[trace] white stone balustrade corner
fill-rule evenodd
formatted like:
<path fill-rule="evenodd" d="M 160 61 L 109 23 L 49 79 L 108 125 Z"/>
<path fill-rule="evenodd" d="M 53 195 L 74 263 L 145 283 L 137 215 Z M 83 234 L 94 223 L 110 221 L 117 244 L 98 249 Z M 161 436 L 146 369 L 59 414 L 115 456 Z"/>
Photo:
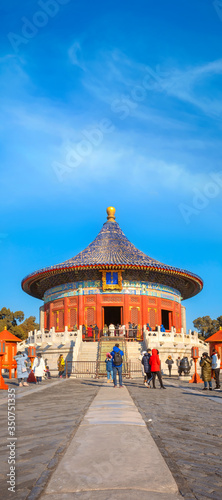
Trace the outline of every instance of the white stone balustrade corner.
<path fill-rule="evenodd" d="M 77 329 L 77 335 L 75 337 L 75 346 L 73 352 L 73 361 L 77 361 L 80 348 L 80 347 L 82 343 L 82 329 L 81 327 L 78 331 Z"/>
<path fill-rule="evenodd" d="M 37 333 L 34 334 L 35 338 L 35 343 L 37 346 L 41 346 L 43 340 L 42 339 L 42 334 L 41 330 L 35 331 L 37 330 L 33 331 Z"/>
<path fill-rule="evenodd" d="M 45 341 L 48 345 L 52 345 L 53 341 L 52 338 L 52 334 L 51 329 L 49 332 L 45 332 L 45 337 L 44 335 Z"/>
<path fill-rule="evenodd" d="M 145 327 L 144 332 L 144 342 L 147 350 L 149 347 L 149 339 L 150 339 L 148 335 L 148 331 Z"/>

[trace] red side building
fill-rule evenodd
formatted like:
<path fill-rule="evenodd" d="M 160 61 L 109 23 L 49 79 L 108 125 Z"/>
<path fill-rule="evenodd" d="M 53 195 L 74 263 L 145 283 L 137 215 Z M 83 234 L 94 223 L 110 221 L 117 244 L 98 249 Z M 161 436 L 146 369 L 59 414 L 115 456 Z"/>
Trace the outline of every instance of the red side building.
<path fill-rule="evenodd" d="M 33 272 L 22 281 L 23 290 L 34 297 L 44 300 L 44 327 L 49 330 L 52 326 L 57 331 L 63 331 L 66 326 L 71 331 L 74 326 L 87 325 L 97 325 L 100 330 L 106 324 L 124 324 L 133 323 L 141 327 L 148 323 L 153 330 L 156 325 L 163 324 L 166 330 L 170 330 L 173 325 L 179 333 L 182 325 L 181 308 L 181 301 L 195 295 L 201 291 L 203 283 L 200 277 L 188 271 L 169 266 L 151 258 L 139 250 L 128 240 L 115 220 L 115 210 L 112 206 L 107 211 L 108 217 L 101 230 L 93 242 L 84 250 L 74 257 L 60 264 Z"/>
<path fill-rule="evenodd" d="M 9 371 L 9 379 L 11 379 L 11 373 L 13 369 L 15 372 L 15 378 L 16 376 L 17 362 L 13 359 L 17 352 L 17 343 L 22 341 L 21 340 L 21 339 L 17 337 L 10 332 L 5 328 L 1 333 L 0 331 L 0 340 L 4 340 L 5 342 L 5 347 L 6 351 L 3 357 L 2 364 L 2 368 L 4 369 L 8 369 Z"/>
<path fill-rule="evenodd" d="M 212 350 L 215 348 L 219 354 L 220 355 L 221 365 L 221 369 L 222 367 L 222 327 L 220 327 L 220 330 L 215 333 L 207 339 L 206 338 L 206 342 L 209 342 L 210 348 L 210 355 L 212 354 Z"/>

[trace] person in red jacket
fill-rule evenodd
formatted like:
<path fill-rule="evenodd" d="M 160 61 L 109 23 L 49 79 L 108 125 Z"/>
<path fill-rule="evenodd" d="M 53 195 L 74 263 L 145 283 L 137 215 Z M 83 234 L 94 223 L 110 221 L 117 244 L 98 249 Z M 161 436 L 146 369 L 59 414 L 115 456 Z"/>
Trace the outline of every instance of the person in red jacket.
<path fill-rule="evenodd" d="M 165 388 L 163 385 L 162 378 L 161 374 L 160 361 L 157 349 L 152 349 L 152 354 L 149 360 L 149 362 L 151 366 L 151 371 L 153 384 L 153 388 L 157 388 L 155 386 L 155 381 L 157 375 L 160 384 L 160 388 L 166 389 Z"/>

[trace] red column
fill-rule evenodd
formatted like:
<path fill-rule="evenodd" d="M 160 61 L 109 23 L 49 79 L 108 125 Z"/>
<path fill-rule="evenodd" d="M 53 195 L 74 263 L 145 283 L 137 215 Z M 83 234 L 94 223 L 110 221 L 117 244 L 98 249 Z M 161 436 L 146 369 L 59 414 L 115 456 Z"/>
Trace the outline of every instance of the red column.
<path fill-rule="evenodd" d="M 171 328 L 175 323 L 175 312 L 174 310 L 171 312 L 169 312 L 169 330 L 171 330 Z"/>
<path fill-rule="evenodd" d="M 123 316 L 123 322 L 125 325 L 127 330 L 128 324 L 129 321 L 130 323 L 130 318 L 129 301 L 129 295 L 127 294 L 124 295 L 124 299 Z"/>
<path fill-rule="evenodd" d="M 50 317 L 49 322 L 49 329 L 51 329 L 53 325 L 53 314 L 52 312 L 53 302 L 50 302 L 49 307 L 49 313 Z"/>
<path fill-rule="evenodd" d="M 78 298 L 78 326 L 83 325 L 84 323 L 84 297 L 83 295 L 79 295 Z"/>
<path fill-rule="evenodd" d="M 144 295 L 142 295 L 141 298 L 141 328 L 143 328 L 143 324 L 144 325 L 148 323 L 148 296 Z"/>
<path fill-rule="evenodd" d="M 96 297 L 96 323 L 99 329 L 102 329 L 103 325 L 102 324 L 103 320 L 102 315 L 102 296 L 99 294 L 97 294 Z"/>
<path fill-rule="evenodd" d="M 174 301 L 173 306 L 173 310 L 171 315 L 172 319 L 172 324 L 171 322 L 170 329 L 171 327 L 171 326 L 176 327 L 176 322 L 177 324 L 176 318 L 175 303 Z"/>
<path fill-rule="evenodd" d="M 44 329 L 47 329 L 47 318 L 46 307 L 46 303 L 44 306 Z"/>
<path fill-rule="evenodd" d="M 181 314 L 181 303 L 179 306 L 179 331 L 181 332 L 182 325 Z"/>
<path fill-rule="evenodd" d="M 159 327 L 162 323 L 161 310 L 161 298 L 157 298 L 157 324 Z"/>
<path fill-rule="evenodd" d="M 64 299 L 64 330 L 66 325 L 67 327 L 69 326 L 68 323 L 68 299 L 66 296 Z"/>

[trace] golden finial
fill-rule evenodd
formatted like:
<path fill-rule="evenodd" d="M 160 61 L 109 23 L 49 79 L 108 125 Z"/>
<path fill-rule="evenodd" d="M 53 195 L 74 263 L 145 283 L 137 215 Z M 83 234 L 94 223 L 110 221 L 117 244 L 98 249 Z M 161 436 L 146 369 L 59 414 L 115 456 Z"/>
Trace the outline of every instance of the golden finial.
<path fill-rule="evenodd" d="M 8 328 L 5 326 L 4 329 L 5 330 Z"/>
<path fill-rule="evenodd" d="M 115 220 L 115 211 L 116 211 L 114 207 L 110 206 L 111 207 L 108 207 L 106 211 L 107 211 L 107 220 L 110 222 L 114 222 Z"/>

